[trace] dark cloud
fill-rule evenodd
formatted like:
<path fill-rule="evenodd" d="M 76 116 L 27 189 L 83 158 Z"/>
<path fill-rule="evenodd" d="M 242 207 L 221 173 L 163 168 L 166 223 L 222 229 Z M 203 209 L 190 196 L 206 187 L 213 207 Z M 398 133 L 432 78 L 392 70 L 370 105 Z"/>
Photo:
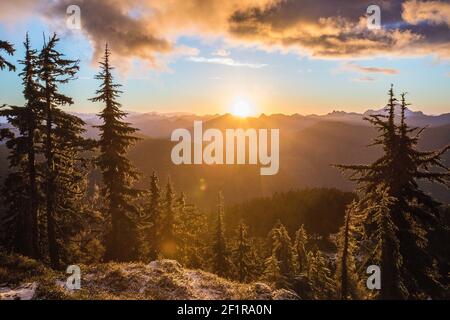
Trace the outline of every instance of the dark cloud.
<path fill-rule="evenodd" d="M 256 7 L 234 12 L 229 19 L 230 24 L 229 29 L 230 34 L 245 41 L 249 41 L 263 45 L 296 48 L 313 56 L 334 58 L 382 55 L 420 55 L 433 53 L 446 58 L 450 58 L 450 33 L 448 21 L 450 21 L 450 4 L 446 1 L 434 1 L 430 2 L 418 1 L 404 1 L 398 0 L 378 2 L 362 0 L 337 1 L 327 0 L 280 0 L 265 8 Z M 368 30 L 366 20 L 366 13 L 367 7 L 372 4 L 378 4 L 381 9 L 382 30 Z M 414 18 L 416 13 L 420 14 L 418 18 Z"/>
<path fill-rule="evenodd" d="M 81 6 L 82 20 L 82 30 L 92 42 L 97 57 L 102 51 L 104 43 L 108 41 L 118 57 L 124 59 L 139 58 L 155 65 L 159 59 L 172 55 L 193 53 L 194 51 L 178 46 L 177 39 L 182 36 L 191 35 L 203 38 L 222 38 L 230 45 L 252 45 L 264 49 L 273 49 L 294 50 L 302 54 L 320 58 L 347 58 L 384 56 L 416 56 L 432 54 L 446 59 L 450 58 L 450 2 L 442 0 L 419 1 L 415 0 L 256 0 L 55 0 L 41 0 L 41 11 L 50 23 L 59 23 L 59 29 L 63 30 L 67 6 L 74 4 Z M 382 30 L 368 30 L 366 16 L 367 7 L 373 4 L 379 5 L 381 9 Z M 15 0 L 16 11 L 36 10 L 31 0 Z M 11 5 L 7 5 L 7 10 L 11 11 Z"/>

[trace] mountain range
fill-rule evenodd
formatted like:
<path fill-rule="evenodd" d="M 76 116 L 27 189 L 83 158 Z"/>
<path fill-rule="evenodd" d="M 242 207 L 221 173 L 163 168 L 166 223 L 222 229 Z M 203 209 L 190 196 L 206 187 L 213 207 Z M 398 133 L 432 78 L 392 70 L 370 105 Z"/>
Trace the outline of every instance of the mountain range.
<path fill-rule="evenodd" d="M 337 188 L 347 191 L 353 190 L 355 186 L 335 168 L 332 164 L 366 164 L 374 160 L 382 153 L 378 147 L 368 147 L 377 133 L 363 118 L 370 115 L 384 110 L 370 110 L 362 114 L 337 111 L 322 116 L 316 115 L 303 116 L 298 114 L 290 115 L 277 114 L 246 118 L 239 118 L 229 114 L 200 116 L 191 114 L 130 113 L 126 120 L 139 129 L 142 139 L 129 151 L 129 157 L 142 173 L 142 179 L 137 186 L 148 189 L 151 173 L 156 171 L 163 185 L 170 178 L 176 190 L 185 193 L 190 201 L 202 207 L 214 208 L 217 192 L 222 190 L 228 204 L 238 203 L 257 197 L 269 196 L 276 192 L 313 187 L 328 187 Z M 202 120 L 204 128 L 215 128 L 219 129 L 232 128 L 280 128 L 280 170 L 276 176 L 260 176 L 259 166 L 241 165 L 174 165 L 171 160 L 171 151 L 175 143 L 170 141 L 170 135 L 173 130 L 179 128 L 192 128 L 194 120 Z M 436 150 L 450 144 L 450 113 L 437 116 L 427 115 L 422 112 L 407 110 L 407 123 L 413 126 L 428 127 L 422 134 L 419 145 L 421 150 Z M 442 187 L 423 183 L 423 187 L 442 202 L 450 203 L 450 191 Z M 99 124 L 99 119 L 93 114 L 76 114 L 87 122 L 87 135 L 94 138 L 98 137 L 98 130 L 91 126 Z M 4 145 L 0 150 L 0 175 L 3 177 L 8 167 L 6 159 L 7 154 Z M 450 166 L 450 152 L 444 156 L 445 163 Z M 93 174 L 93 181 L 99 181 L 99 174 Z"/>

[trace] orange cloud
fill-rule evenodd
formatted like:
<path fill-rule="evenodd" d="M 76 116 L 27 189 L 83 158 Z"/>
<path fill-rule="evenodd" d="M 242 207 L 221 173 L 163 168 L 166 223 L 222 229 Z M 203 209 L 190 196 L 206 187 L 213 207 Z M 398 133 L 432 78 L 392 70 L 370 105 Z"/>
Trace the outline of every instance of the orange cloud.
<path fill-rule="evenodd" d="M 422 22 L 427 22 L 438 25 L 439 24 L 445 24 L 450 26 L 450 3 L 446 2 L 438 1 L 429 1 L 425 2 L 414 0 L 410 0 L 403 3 L 403 11 L 402 15 L 403 19 L 409 23 L 414 25 L 418 24 Z"/>
<path fill-rule="evenodd" d="M 388 68 L 372 67 L 367 67 L 355 64 L 356 63 L 346 63 L 343 67 L 343 69 L 350 70 L 362 73 L 380 73 L 388 75 L 392 75 L 399 74 L 399 71 L 395 69 Z"/>
<path fill-rule="evenodd" d="M 65 12 L 68 5 L 79 5 L 81 9 L 82 31 L 91 41 L 97 57 L 101 54 L 105 42 L 109 42 L 118 60 L 126 61 L 137 58 L 157 67 L 170 56 L 191 55 L 196 49 L 177 46 L 177 40 L 182 36 L 196 36 L 205 40 L 221 38 L 226 42 L 227 47 L 235 45 L 253 46 L 266 50 L 278 49 L 295 51 L 300 54 L 320 58 L 346 58 L 384 56 L 412 56 L 435 55 L 445 59 L 450 58 L 449 5 L 447 1 L 387 0 L 378 1 L 381 8 L 382 30 L 368 30 L 367 25 L 366 11 L 372 0 L 345 1 L 327 0 L 159 0 L 41 0 L 41 12 L 50 23 L 59 23 L 57 30 L 64 30 Z M 13 2 L 17 11 L 36 10 L 30 0 L 17 0 Z"/>

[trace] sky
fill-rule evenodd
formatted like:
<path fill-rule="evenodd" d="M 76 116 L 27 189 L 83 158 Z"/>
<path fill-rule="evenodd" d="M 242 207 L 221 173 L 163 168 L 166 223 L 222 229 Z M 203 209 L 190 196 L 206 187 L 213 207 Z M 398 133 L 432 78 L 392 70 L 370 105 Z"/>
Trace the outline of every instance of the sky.
<path fill-rule="evenodd" d="M 450 113 L 450 1 L 391 0 L 385 1 L 348 0 L 344 1 L 326 0 L 164 0 L 22 0 L 8 1 L 0 0 L 0 39 L 14 44 L 16 51 L 13 57 L 1 55 L 20 69 L 18 62 L 24 55 L 22 42 L 28 31 L 34 48 L 40 49 L 45 37 L 55 32 L 61 37 L 59 48 L 67 57 L 80 60 L 80 70 L 77 80 L 63 86 L 62 91 L 73 97 L 75 104 L 68 109 L 77 112 L 98 112 L 101 107 L 87 100 L 95 94 L 99 82 L 94 79 L 105 43 L 110 45 L 117 81 L 123 85 L 121 100 L 124 110 L 136 112 L 184 112 L 202 114 L 224 113 L 228 112 L 255 115 L 262 113 L 309 114 L 324 114 L 337 110 L 360 112 L 383 107 L 387 100 L 387 90 L 392 82 L 397 93 L 408 92 L 412 110 L 420 110 L 428 114 Z M 2 70 L 0 74 L 0 103 L 22 105 L 21 81 L 17 73 Z M 372 4 L 378 5 L 381 10 L 381 30 L 368 29 L 367 7 Z M 81 29 L 69 29 L 67 22 L 76 21 L 65 12 L 70 5 L 79 5 Z"/>

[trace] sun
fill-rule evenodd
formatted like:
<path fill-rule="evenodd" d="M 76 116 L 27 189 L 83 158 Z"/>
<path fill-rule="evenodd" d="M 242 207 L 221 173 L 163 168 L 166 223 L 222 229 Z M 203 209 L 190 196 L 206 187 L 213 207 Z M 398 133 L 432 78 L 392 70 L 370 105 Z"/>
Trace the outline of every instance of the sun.
<path fill-rule="evenodd" d="M 235 116 L 243 118 L 249 117 L 255 113 L 254 107 L 252 105 L 248 100 L 241 98 L 237 98 L 232 104 L 230 109 L 230 113 Z"/>

